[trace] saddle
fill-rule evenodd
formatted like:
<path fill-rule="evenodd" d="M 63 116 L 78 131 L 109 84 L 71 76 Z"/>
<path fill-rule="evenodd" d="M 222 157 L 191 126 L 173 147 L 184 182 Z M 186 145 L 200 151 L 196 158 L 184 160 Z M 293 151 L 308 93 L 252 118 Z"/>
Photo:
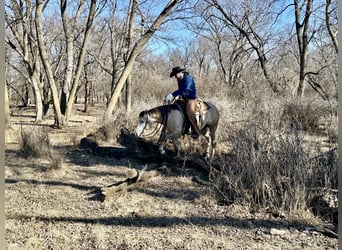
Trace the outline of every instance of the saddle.
<path fill-rule="evenodd" d="M 203 99 L 199 98 L 197 98 L 197 105 L 196 112 L 199 112 L 201 116 L 202 115 L 204 114 L 202 113 L 206 113 L 208 111 L 209 107 L 205 102 Z"/>
<path fill-rule="evenodd" d="M 204 120 L 204 119 L 203 115 L 209 110 L 209 106 L 207 105 L 203 99 L 199 98 L 197 98 L 197 104 L 195 112 L 197 123 L 200 128 L 202 124 Z"/>
<path fill-rule="evenodd" d="M 210 108 L 204 100 L 200 98 L 196 98 L 197 104 L 194 112 L 195 114 L 198 127 L 202 127 L 203 121 L 204 123 L 204 117 L 205 113 L 207 113 Z M 174 102 L 175 104 L 180 105 L 181 105 L 180 110 L 182 106 L 185 110 L 185 100 L 181 98 L 178 97 Z M 187 129 L 189 128 L 185 128 L 185 131 L 189 130 Z"/>

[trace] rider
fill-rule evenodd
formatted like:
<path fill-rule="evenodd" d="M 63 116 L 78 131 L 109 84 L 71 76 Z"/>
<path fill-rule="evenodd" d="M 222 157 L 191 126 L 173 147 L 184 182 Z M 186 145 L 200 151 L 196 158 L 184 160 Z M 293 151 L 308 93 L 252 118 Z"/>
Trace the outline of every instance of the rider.
<path fill-rule="evenodd" d="M 191 123 L 192 131 L 191 137 L 195 139 L 201 135 L 200 129 L 198 127 L 195 113 L 197 104 L 196 85 L 194 80 L 192 76 L 187 72 L 183 69 L 179 67 L 174 67 L 170 73 L 170 77 L 175 76 L 178 84 L 178 89 L 171 93 L 166 96 L 165 100 L 169 102 L 172 101 L 175 97 L 180 96 L 185 100 L 186 106 L 186 113 Z"/>

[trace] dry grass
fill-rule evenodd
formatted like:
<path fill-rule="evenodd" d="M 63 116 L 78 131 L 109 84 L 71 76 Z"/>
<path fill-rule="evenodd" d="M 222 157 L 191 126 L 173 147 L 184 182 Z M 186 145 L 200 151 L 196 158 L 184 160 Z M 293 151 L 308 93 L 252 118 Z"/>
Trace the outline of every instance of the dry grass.
<path fill-rule="evenodd" d="M 214 99 L 210 100 L 217 104 L 222 114 L 218 135 L 218 155 L 216 160 L 223 168 L 221 179 L 215 180 L 225 198 L 234 193 L 235 204 L 221 206 L 217 199 L 217 191 L 213 187 L 199 185 L 191 180 L 196 175 L 206 179 L 204 173 L 191 167 L 165 164 L 170 171 L 166 174 L 156 177 L 137 190 L 123 193 L 115 199 L 105 203 L 93 199 L 92 191 L 126 178 L 133 169 L 142 169 L 143 165 L 132 158 L 120 160 L 95 156 L 77 147 L 80 138 L 90 133 L 96 133 L 103 124 L 89 121 L 101 121 L 102 113 L 93 108 L 91 114 L 76 113 L 74 123 L 62 130 L 45 130 L 43 126 L 36 130 L 37 139 L 23 139 L 29 142 L 38 141 L 39 148 L 49 148 L 50 156 L 24 157 L 20 152 L 24 143 L 20 143 L 11 137 L 6 140 L 6 165 L 5 169 L 6 183 L 6 235 L 7 249 L 320 249 L 324 248 L 337 249 L 337 240 L 315 232 L 305 231 L 306 226 L 327 226 L 325 222 L 314 216 L 302 205 L 306 196 L 300 188 L 303 182 L 301 170 L 295 167 L 294 163 L 317 170 L 310 175 L 320 177 L 325 166 L 329 163 L 331 167 L 331 172 L 325 172 L 327 178 L 335 173 L 337 155 L 332 154 L 314 158 L 323 166 L 318 172 L 315 164 L 305 165 L 315 154 L 310 154 L 303 158 L 308 147 L 301 147 L 305 142 L 298 131 L 290 130 L 279 130 L 279 122 L 274 122 L 280 115 L 279 110 L 268 108 L 267 104 L 258 102 L 256 109 L 251 100 L 245 100 L 243 104 L 226 100 L 220 101 Z M 104 140 L 106 146 L 121 147 L 114 141 L 121 127 L 133 128 L 140 111 L 160 104 L 156 101 L 152 103 L 141 103 L 134 106 L 131 115 L 119 109 L 115 112 L 112 122 L 107 125 Z M 292 209 L 292 214 L 284 217 L 274 217 L 266 208 L 273 203 L 284 209 L 288 207 Z M 183 149 L 193 152 L 201 149 L 196 143 L 192 142 Z M 334 179 L 325 178 L 321 185 L 335 187 Z M 270 233 L 273 228 L 285 233 L 280 236 Z M 261 207 L 255 210 L 249 203 L 255 202 Z M 16 123 L 28 124 L 18 116 Z M 21 131 L 20 126 L 14 126 L 12 130 Z M 279 185 L 283 185 L 283 193 L 278 191 Z M 300 217 L 301 212 L 306 211 L 305 216 Z M 25 152 L 40 151 L 31 149 Z M 278 178 L 280 182 L 272 182 Z M 285 190 L 289 196 L 284 196 Z M 8 135 L 16 133 L 12 131 Z"/>

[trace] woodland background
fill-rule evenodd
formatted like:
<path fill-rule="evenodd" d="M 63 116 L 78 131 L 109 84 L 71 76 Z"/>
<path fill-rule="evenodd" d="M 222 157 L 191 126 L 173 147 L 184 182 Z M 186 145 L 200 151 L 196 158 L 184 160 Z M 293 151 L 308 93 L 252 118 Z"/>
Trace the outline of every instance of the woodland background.
<path fill-rule="evenodd" d="M 327 100 L 332 103 L 337 101 L 337 64 L 336 60 L 338 51 L 337 30 L 337 1 L 326 0 L 294 1 L 214 1 L 210 0 L 194 1 L 107 1 L 5 1 L 6 35 L 6 80 L 9 100 L 17 105 L 25 106 L 31 103 L 36 104 L 36 120 L 41 121 L 52 103 L 56 118 L 55 125 L 62 125 L 72 117 L 73 103 L 82 102 L 86 111 L 88 104 L 103 103 L 107 105 L 107 116 L 111 115 L 117 105 L 123 105 L 129 113 L 133 102 L 138 102 L 147 98 L 157 98 L 161 100 L 167 93 L 164 88 L 168 88 L 170 84 L 169 73 L 172 67 L 177 66 L 185 67 L 195 77 L 199 87 L 199 95 L 204 97 L 219 96 L 223 98 L 271 98 L 283 97 L 299 100 L 305 97 L 311 97 L 317 100 Z"/>

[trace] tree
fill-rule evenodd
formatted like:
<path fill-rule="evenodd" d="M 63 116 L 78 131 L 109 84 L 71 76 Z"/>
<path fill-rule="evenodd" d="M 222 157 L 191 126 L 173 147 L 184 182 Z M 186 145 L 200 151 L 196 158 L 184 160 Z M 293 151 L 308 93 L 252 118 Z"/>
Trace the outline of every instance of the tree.
<path fill-rule="evenodd" d="M 83 67 L 84 63 L 84 59 L 86 54 L 87 46 L 89 42 L 91 31 L 91 29 L 95 15 L 96 11 L 95 12 L 96 4 L 96 0 L 91 0 L 88 17 L 85 29 L 84 36 L 81 47 L 81 50 L 78 59 L 76 67 L 75 74 L 73 79 L 72 86 L 68 100 L 65 112 L 66 122 L 69 119 L 75 99 L 75 97 L 79 83 L 79 81 Z M 65 9 L 66 1 L 68 0 L 61 0 L 62 13 L 62 17 L 65 16 Z M 65 32 L 66 35 L 68 31 L 67 25 L 68 24 L 63 21 L 63 25 Z M 68 51 L 67 56 L 72 58 L 73 54 L 73 53 L 69 51 Z M 68 67 L 67 72 L 71 70 L 71 65 L 68 64 Z M 67 41 L 71 39 L 67 37 Z M 67 85 L 70 82 L 66 82 Z M 70 42 L 67 43 L 70 45 Z M 69 76 L 70 78 L 70 74 L 69 72 Z M 68 81 L 70 80 L 69 78 Z"/>
<path fill-rule="evenodd" d="M 126 82 L 127 78 L 131 71 L 134 63 L 137 57 L 143 48 L 144 46 L 158 29 L 164 20 L 170 13 L 173 7 L 177 4 L 178 0 L 170 0 L 166 6 L 155 20 L 149 29 L 147 29 L 141 37 L 135 44 L 132 49 L 128 58 L 125 66 L 116 86 L 105 113 L 105 119 L 108 121 L 112 113 L 123 88 Z"/>
<path fill-rule="evenodd" d="M 129 51 L 127 51 L 127 37 L 126 30 L 127 23 L 122 19 L 122 15 L 119 11 L 116 0 L 112 0 L 108 2 L 109 14 L 100 19 L 96 28 L 95 33 L 96 45 L 93 44 L 91 48 L 89 53 L 105 73 L 106 74 L 110 75 L 110 90 L 105 92 L 107 103 L 105 104 L 109 104 L 109 99 L 114 92 L 116 84 L 123 69 L 125 64 L 125 53 L 129 55 Z M 131 10 L 127 9 L 128 13 Z"/>
<path fill-rule="evenodd" d="M 135 28 L 134 25 L 138 8 L 138 0 L 130 0 L 129 9 L 130 10 L 128 16 L 128 30 L 127 35 L 126 52 L 124 56 L 125 64 L 129 63 L 128 62 L 129 56 L 130 51 L 131 53 L 134 28 Z M 132 94 L 132 80 L 131 75 L 130 73 L 127 77 L 126 82 L 126 96 L 125 100 L 126 104 L 126 110 L 128 114 L 131 110 Z"/>
<path fill-rule="evenodd" d="M 295 23 L 297 40 L 299 53 L 299 81 L 297 89 L 297 96 L 299 97 L 303 96 L 304 92 L 304 85 L 308 54 L 308 47 L 312 36 L 309 35 L 310 22 L 310 18 L 312 14 L 312 8 L 313 0 L 303 1 L 301 6 L 299 0 L 294 0 Z M 306 10 L 303 15 L 302 10 Z"/>
<path fill-rule="evenodd" d="M 278 93 L 279 91 L 277 88 L 276 83 L 272 78 L 270 73 L 268 61 L 266 54 L 266 45 L 272 37 L 272 29 L 270 29 L 271 12 L 273 1 L 243 1 L 224 3 L 217 0 L 206 0 L 210 8 L 214 8 L 216 11 L 210 16 L 223 22 L 224 22 L 227 27 L 236 29 L 247 41 L 250 46 L 256 54 L 265 79 L 269 84 L 273 92 Z"/>
<path fill-rule="evenodd" d="M 10 110 L 8 94 L 8 88 L 6 83 L 5 85 L 5 93 L 4 91 L 5 99 L 5 127 L 9 127 L 11 125 L 10 114 Z"/>
<path fill-rule="evenodd" d="M 60 4 L 63 27 L 66 45 L 66 69 L 65 78 L 63 83 L 61 99 L 59 99 L 57 90 L 55 74 L 53 72 L 52 66 L 49 60 L 49 55 L 46 49 L 41 17 L 43 9 L 43 4 L 41 0 L 37 0 L 36 3 L 36 14 L 35 21 L 36 25 L 37 37 L 41 59 L 43 63 L 52 94 L 53 103 L 55 112 L 55 124 L 59 126 L 63 125 L 69 120 L 79 83 L 79 81 L 83 68 L 87 47 L 90 37 L 91 29 L 96 12 L 96 0 L 91 0 L 90 2 L 89 11 L 86 24 L 84 28 L 83 38 L 79 52 L 77 63 L 74 63 L 73 59 L 75 52 L 73 43 L 75 42 L 75 26 L 68 26 L 71 22 L 67 16 L 68 10 L 67 0 L 61 0 Z M 81 0 L 78 6 L 75 18 L 72 20 L 74 25 L 77 21 L 86 0 Z"/>
<path fill-rule="evenodd" d="M 240 74 L 248 60 L 246 60 L 251 54 L 250 49 L 248 49 L 246 40 L 242 34 L 216 18 L 210 18 L 213 12 L 209 11 L 206 13 L 201 12 L 201 16 L 205 23 L 205 29 L 203 24 L 191 24 L 191 29 L 200 36 L 203 37 L 210 42 L 215 50 L 215 55 L 211 56 L 216 59 L 216 64 L 219 72 L 221 73 L 220 78 L 231 86 L 234 86 L 239 79 L 240 81 Z M 208 45 L 204 47 L 204 54 L 208 55 Z"/>
<path fill-rule="evenodd" d="M 52 69 L 49 59 L 48 53 L 46 48 L 43 35 L 43 31 L 41 17 L 43 10 L 44 5 L 42 0 L 36 0 L 36 5 L 35 22 L 38 44 L 38 46 L 41 58 L 47 77 L 51 91 L 53 104 L 55 115 L 55 125 L 60 126 L 64 124 L 64 123 L 61 111 L 59 104 L 59 101 L 57 89 Z"/>
<path fill-rule="evenodd" d="M 7 64 L 26 80 L 31 85 L 35 98 L 36 116 L 35 121 L 38 122 L 42 120 L 43 116 L 43 98 L 42 94 L 43 88 L 41 66 L 39 58 L 38 46 L 36 42 L 36 36 L 34 30 L 34 19 L 33 14 L 34 6 L 30 0 L 24 1 L 11 1 L 6 3 L 5 14 L 5 18 L 8 31 L 5 42 L 17 55 L 20 59 L 20 63 L 12 63 L 8 56 L 6 59 Z M 28 91 L 25 92 L 28 96 Z M 25 83 L 23 86 L 26 87 Z"/>
<path fill-rule="evenodd" d="M 329 35 L 331 39 L 336 52 L 337 54 L 338 52 L 338 32 L 337 25 L 338 21 L 337 16 L 337 1 L 331 0 L 326 0 L 325 16 L 326 26 L 328 30 Z"/>

